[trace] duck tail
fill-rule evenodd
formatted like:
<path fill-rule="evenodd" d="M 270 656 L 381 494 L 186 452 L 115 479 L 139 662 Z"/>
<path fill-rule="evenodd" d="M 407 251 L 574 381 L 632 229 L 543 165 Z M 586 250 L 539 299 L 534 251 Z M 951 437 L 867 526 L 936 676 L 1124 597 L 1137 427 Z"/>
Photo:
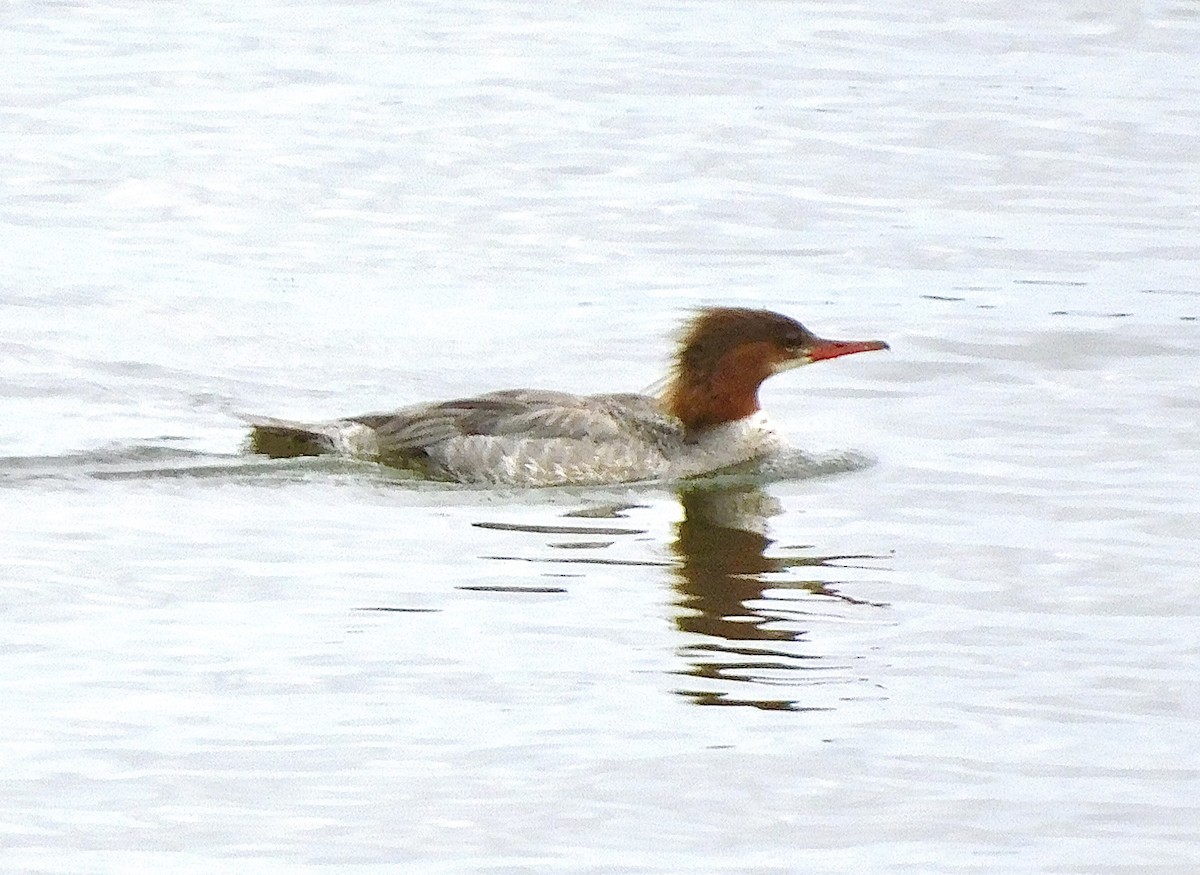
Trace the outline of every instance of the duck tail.
<path fill-rule="evenodd" d="M 256 417 L 247 417 L 246 422 L 250 426 L 249 445 L 251 451 L 274 458 L 289 458 L 337 453 L 337 444 L 325 427 L 284 420 Z"/>

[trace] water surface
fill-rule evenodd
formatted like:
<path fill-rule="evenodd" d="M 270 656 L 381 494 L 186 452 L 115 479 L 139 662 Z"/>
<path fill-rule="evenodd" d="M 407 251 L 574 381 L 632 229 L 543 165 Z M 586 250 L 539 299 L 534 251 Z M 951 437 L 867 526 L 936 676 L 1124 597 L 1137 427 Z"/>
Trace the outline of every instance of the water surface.
<path fill-rule="evenodd" d="M 1186 1 L 1044 10 L 988 2 L 885 10 L 871 4 L 686 2 L 547 6 L 522 2 L 280 5 L 264 0 L 231 7 L 11 4 L 0 13 L 11 63 L 0 90 L 0 121 L 9 147 L 0 217 L 0 496 L 3 864 L 10 871 L 846 872 L 1187 873 L 1200 866 L 1196 579 L 1200 214 L 1200 6 Z M 578 391 L 638 390 L 663 374 L 671 328 L 693 305 L 772 306 L 831 336 L 885 337 L 894 349 L 787 374 L 768 383 L 762 401 L 814 466 L 680 490 L 663 486 L 499 492 L 416 484 L 369 465 L 247 457 L 238 413 L 322 418 L 519 385 Z"/>

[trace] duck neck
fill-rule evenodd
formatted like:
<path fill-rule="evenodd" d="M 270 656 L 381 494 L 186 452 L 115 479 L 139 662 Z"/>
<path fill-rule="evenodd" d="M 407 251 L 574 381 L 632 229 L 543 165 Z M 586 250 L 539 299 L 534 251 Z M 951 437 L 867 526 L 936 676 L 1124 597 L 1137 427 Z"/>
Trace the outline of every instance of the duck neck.
<path fill-rule="evenodd" d="M 749 344 L 736 348 L 725 355 L 709 370 L 690 369 L 679 362 L 664 395 L 664 405 L 668 412 L 680 420 L 689 436 L 709 428 L 748 417 L 759 411 L 758 391 L 761 384 L 772 373 L 762 350 L 752 348 L 758 344 Z"/>

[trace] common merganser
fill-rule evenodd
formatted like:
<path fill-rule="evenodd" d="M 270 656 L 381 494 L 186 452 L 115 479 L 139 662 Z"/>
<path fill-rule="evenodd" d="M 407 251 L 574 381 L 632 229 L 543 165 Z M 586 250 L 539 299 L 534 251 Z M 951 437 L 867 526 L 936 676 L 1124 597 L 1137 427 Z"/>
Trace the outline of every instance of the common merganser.
<path fill-rule="evenodd" d="M 406 469 L 428 479 L 511 486 L 588 485 L 691 478 L 767 457 L 786 446 L 759 408 L 758 389 L 768 377 L 794 367 L 850 354 L 889 348 L 884 341 L 833 341 L 819 338 L 794 319 L 768 310 L 716 307 L 702 309 L 683 326 L 671 373 L 660 396 L 620 393 L 581 396 L 556 391 L 510 390 L 314 424 L 264 418 L 249 418 L 251 449 L 274 458 L 337 454 Z"/>

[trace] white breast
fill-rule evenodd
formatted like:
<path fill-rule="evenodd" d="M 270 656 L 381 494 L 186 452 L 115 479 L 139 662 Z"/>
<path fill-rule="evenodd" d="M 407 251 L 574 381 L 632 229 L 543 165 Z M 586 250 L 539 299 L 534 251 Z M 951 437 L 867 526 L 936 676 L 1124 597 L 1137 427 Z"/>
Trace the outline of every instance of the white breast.
<path fill-rule="evenodd" d="M 761 410 L 750 416 L 709 429 L 696 441 L 687 445 L 684 451 L 671 460 L 668 476 L 673 480 L 698 476 L 734 466 L 778 452 L 787 445 Z"/>

